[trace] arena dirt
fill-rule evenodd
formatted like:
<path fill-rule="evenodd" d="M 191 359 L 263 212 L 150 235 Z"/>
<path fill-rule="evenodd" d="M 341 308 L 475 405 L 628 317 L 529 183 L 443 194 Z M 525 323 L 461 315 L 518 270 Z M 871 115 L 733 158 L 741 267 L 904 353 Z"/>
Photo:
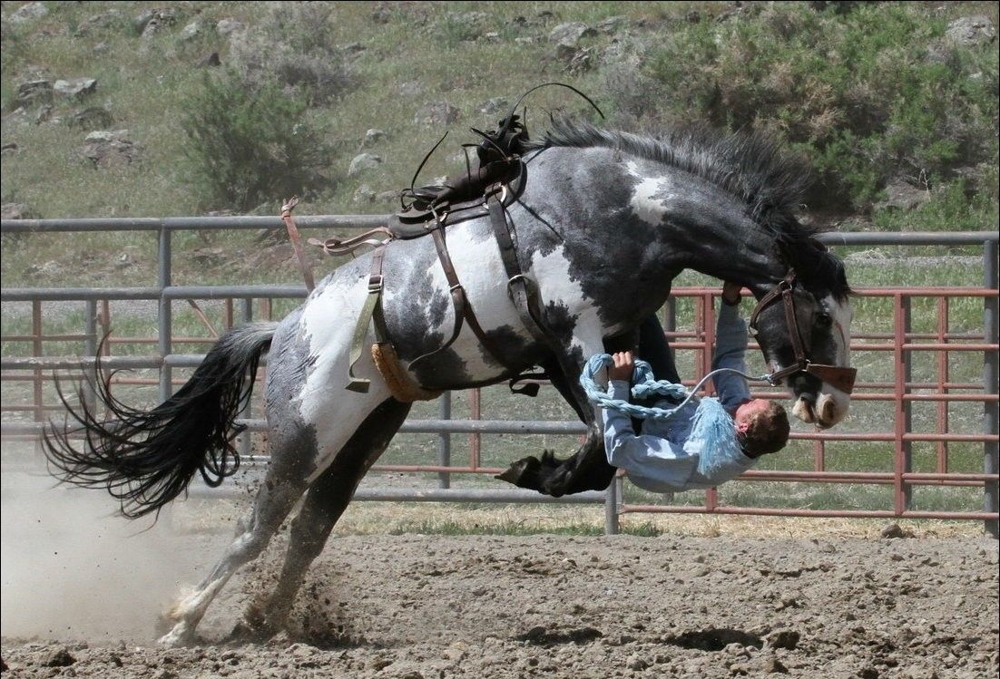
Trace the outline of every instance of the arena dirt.
<path fill-rule="evenodd" d="M 708 537 L 687 535 L 574 537 L 546 535 L 524 537 L 396 535 L 341 535 L 333 537 L 312 569 L 297 601 L 288 631 L 264 643 L 227 643 L 226 637 L 255 593 L 272 582 L 285 533 L 262 559 L 237 575 L 207 614 L 196 646 L 173 649 L 157 647 L 157 615 L 182 588 L 203 578 L 230 538 L 222 532 L 172 530 L 168 519 L 151 528 L 105 517 L 111 508 L 103 493 L 67 491 L 74 503 L 54 502 L 52 492 L 5 485 L 3 511 L 3 677 L 197 678 L 316 677 L 424 679 L 451 677 L 510 679 L 525 677 L 605 678 L 618 677 L 788 677 L 872 679 L 993 678 L 998 670 L 998 549 L 996 540 L 980 534 L 906 537 L 907 530 L 866 537 L 823 535 L 784 537 L 777 531 Z"/>

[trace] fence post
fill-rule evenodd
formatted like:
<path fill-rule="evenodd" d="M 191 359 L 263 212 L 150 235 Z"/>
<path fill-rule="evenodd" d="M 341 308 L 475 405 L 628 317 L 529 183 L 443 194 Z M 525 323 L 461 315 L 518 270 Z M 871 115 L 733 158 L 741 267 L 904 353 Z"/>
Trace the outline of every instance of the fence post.
<path fill-rule="evenodd" d="M 451 466 L 451 435 L 447 432 L 443 432 L 438 435 L 438 464 L 443 467 Z M 439 397 L 439 417 L 443 420 L 451 420 L 451 415 L 452 395 L 451 391 L 447 391 Z M 438 484 L 439 488 L 445 489 L 450 488 L 450 473 L 446 471 L 438 472 L 439 481 Z"/>
<path fill-rule="evenodd" d="M 606 491 L 605 496 L 605 535 L 618 535 L 620 528 L 618 510 L 618 500 L 620 495 L 621 483 L 621 477 L 616 474 L 613 478 Z"/>
<path fill-rule="evenodd" d="M 172 394 L 172 368 L 166 363 L 166 358 L 172 351 L 171 337 L 172 333 L 172 310 L 171 301 L 165 294 L 165 290 L 171 285 L 172 273 L 171 231 L 161 222 L 159 230 L 158 265 L 158 286 L 159 290 L 158 311 L 158 349 L 161 362 L 159 377 L 159 392 L 160 402 L 167 400 Z"/>
<path fill-rule="evenodd" d="M 912 298 L 908 295 L 903 295 L 901 300 L 903 327 L 903 343 L 907 342 L 913 330 L 912 325 Z M 903 370 L 902 381 L 903 389 L 901 396 L 909 394 L 908 385 L 912 383 L 913 375 L 913 351 L 902 351 Z M 913 472 L 913 443 L 908 440 L 901 440 L 902 472 L 906 474 Z M 904 398 L 902 402 L 902 434 L 910 434 L 913 429 L 913 402 Z M 908 511 L 912 509 L 913 495 L 913 486 L 906 482 L 901 482 L 902 502 L 902 511 Z"/>
<path fill-rule="evenodd" d="M 1000 331 L 997 326 L 1000 322 L 1000 299 L 993 297 L 984 297 L 984 325 L 985 343 L 996 344 L 1000 339 Z M 984 242 L 984 287 L 994 290 L 1000 289 L 1000 274 L 998 274 L 998 243 L 995 239 Z M 987 350 L 984 357 L 984 391 L 987 396 L 996 396 L 1000 390 L 998 383 L 1000 376 L 1000 352 Z M 996 435 L 1000 432 L 1000 404 L 996 401 L 984 400 L 984 433 Z M 1000 467 L 998 460 L 998 451 L 1000 443 L 985 441 L 984 446 L 984 473 L 989 474 L 997 474 Z M 995 513 L 1000 507 L 1000 494 L 997 482 L 986 482 L 985 487 L 984 508 L 986 512 Z M 1000 538 L 1000 528 L 996 519 L 984 521 L 984 529 L 995 538 Z"/>

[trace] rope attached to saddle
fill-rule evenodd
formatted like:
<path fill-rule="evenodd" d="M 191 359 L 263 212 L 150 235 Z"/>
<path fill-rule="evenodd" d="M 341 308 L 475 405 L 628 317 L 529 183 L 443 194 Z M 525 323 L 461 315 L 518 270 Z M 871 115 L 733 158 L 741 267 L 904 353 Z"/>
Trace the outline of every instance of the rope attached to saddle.
<path fill-rule="evenodd" d="M 636 360 L 632 380 L 632 397 L 636 400 L 644 400 L 656 396 L 680 401 L 678 405 L 669 409 L 642 406 L 626 401 L 612 398 L 595 382 L 595 377 L 598 372 L 614 365 L 613 358 L 608 354 L 603 353 L 592 356 L 584 367 L 580 377 L 580 382 L 590 401 L 603 408 L 615 409 L 637 419 L 668 419 L 672 417 L 691 401 L 709 379 L 718 374 L 725 372 L 732 372 L 754 382 L 768 382 L 767 376 L 752 376 L 733 368 L 720 368 L 707 373 L 690 391 L 682 385 L 662 380 L 655 380 L 650 364 L 641 360 Z M 718 399 L 704 398 L 700 402 L 711 401 L 718 403 Z"/>
<path fill-rule="evenodd" d="M 694 397 L 708 379 L 722 372 L 732 372 L 752 381 L 767 381 L 766 376 L 754 377 L 732 368 L 719 368 L 708 373 L 690 390 L 679 384 L 654 379 L 650 365 L 646 361 L 636 360 L 633 375 L 632 398 L 640 399 L 656 396 L 683 400 L 677 405 L 669 409 L 639 406 L 607 395 L 593 380 L 597 372 L 614 364 L 610 354 L 596 354 L 589 360 L 581 374 L 580 381 L 591 401 L 603 407 L 617 410 L 639 419 L 669 419 L 679 413 Z M 691 427 L 684 444 L 685 451 L 698 454 L 697 472 L 708 482 L 722 482 L 729 479 L 734 463 L 741 464 L 746 459 L 741 435 L 737 433 L 733 420 L 718 398 L 707 397 L 700 399 L 691 420 Z"/>

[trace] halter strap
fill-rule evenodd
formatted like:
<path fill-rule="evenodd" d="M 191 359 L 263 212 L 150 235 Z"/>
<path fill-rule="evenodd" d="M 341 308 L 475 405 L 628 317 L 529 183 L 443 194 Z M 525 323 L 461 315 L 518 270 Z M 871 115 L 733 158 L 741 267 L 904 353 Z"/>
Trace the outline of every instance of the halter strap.
<path fill-rule="evenodd" d="M 778 285 L 762 297 L 752 312 L 748 325 L 749 330 L 755 337 L 758 333 L 757 322 L 760 314 L 768 306 L 779 299 L 783 302 L 786 323 L 795 357 L 794 363 L 767 376 L 767 381 L 773 386 L 779 384 L 781 380 L 796 372 L 802 371 L 812 375 L 847 394 L 852 393 L 856 378 L 857 369 L 853 368 L 826 364 L 814 364 L 807 358 L 796 316 L 793 288 L 796 280 L 795 271 L 790 271 Z"/>

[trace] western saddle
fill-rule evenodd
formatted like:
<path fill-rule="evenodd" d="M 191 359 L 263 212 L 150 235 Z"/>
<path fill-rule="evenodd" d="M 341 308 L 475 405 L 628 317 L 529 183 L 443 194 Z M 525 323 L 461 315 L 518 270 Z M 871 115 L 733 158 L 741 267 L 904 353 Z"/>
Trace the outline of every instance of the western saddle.
<path fill-rule="evenodd" d="M 523 158 L 528 132 L 513 112 L 499 122 L 497 130 L 485 133 L 472 129 L 484 138 L 475 148 L 477 162 L 460 175 L 440 185 L 411 188 L 400 192 L 403 209 L 390 217 L 386 224 L 351 238 L 308 241 L 332 255 L 348 254 L 364 245 L 374 246 L 374 253 L 368 283 L 368 295 L 354 332 L 351 346 L 348 390 L 367 393 L 370 381 L 354 374 L 370 324 L 374 325 L 376 343 L 371 346 L 371 353 L 376 366 L 396 399 L 405 402 L 433 399 L 442 393 L 419 386 L 401 365 L 386 326 L 382 306 L 384 252 L 388 242 L 431 236 L 448 283 L 454 308 L 455 322 L 450 338 L 441 346 L 410 361 L 410 368 L 448 348 L 459 336 L 464 324 L 468 325 L 487 352 L 502 366 L 504 354 L 479 323 L 457 275 L 447 248 L 445 231 L 448 226 L 473 218 L 489 217 L 506 272 L 508 292 L 524 324 L 535 339 L 547 345 L 553 341 L 543 322 L 538 291 L 534 281 L 523 274 L 516 250 L 516 236 L 506 214 L 507 207 L 519 197 L 525 185 L 527 166 Z M 512 369 L 511 386 L 522 378 L 542 376 Z M 516 390 L 531 395 L 537 394 L 538 384 L 530 383 Z"/>

